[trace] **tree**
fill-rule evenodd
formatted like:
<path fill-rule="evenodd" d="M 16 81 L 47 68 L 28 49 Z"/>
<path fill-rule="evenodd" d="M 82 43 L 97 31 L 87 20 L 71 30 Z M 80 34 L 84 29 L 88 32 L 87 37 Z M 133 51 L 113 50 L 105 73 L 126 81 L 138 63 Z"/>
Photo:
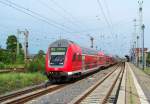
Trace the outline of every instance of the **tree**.
<path fill-rule="evenodd" d="M 42 58 L 43 58 L 44 53 L 45 54 L 43 50 L 39 50 L 38 55 L 37 53 L 37 57 Z"/>
<path fill-rule="evenodd" d="M 26 64 L 28 71 L 33 72 L 39 71 L 40 72 L 44 72 L 45 70 L 45 57 L 44 56 L 45 54 L 43 50 L 39 50 L 37 54 L 33 59 L 27 66 Z"/>
<path fill-rule="evenodd" d="M 16 49 L 17 45 L 16 47 L 17 43 L 17 39 L 16 36 L 12 35 L 10 36 L 8 36 L 6 44 L 7 44 L 7 47 L 6 47 L 9 52 L 11 53 L 11 58 L 10 56 L 11 60 L 11 61 L 13 64 L 16 60 Z"/>
<path fill-rule="evenodd" d="M 34 60 L 36 64 L 37 62 L 38 70 L 39 71 L 43 71 L 45 68 L 45 59 L 44 54 L 45 54 L 43 50 L 39 50 L 37 55 L 36 56 L 35 60 Z"/>
<path fill-rule="evenodd" d="M 11 56 L 10 52 L 8 50 L 4 49 L 0 49 L 0 62 L 6 64 L 11 62 L 10 58 Z"/>
<path fill-rule="evenodd" d="M 16 52 L 17 54 L 16 50 L 17 52 L 17 37 L 15 35 L 12 35 L 8 36 L 6 43 L 7 45 L 7 47 L 6 47 L 9 52 L 11 53 L 11 58 L 10 56 L 11 60 L 12 63 L 16 62 L 16 56 L 17 58 Z M 23 55 L 22 50 L 22 46 L 20 42 L 19 44 L 19 49 L 21 53 L 21 57 L 23 56 L 22 53 Z M 18 57 L 20 57 L 19 55 Z"/>
<path fill-rule="evenodd" d="M 7 47 L 6 47 L 8 51 L 12 52 L 16 52 L 17 40 L 16 36 L 14 35 L 10 35 L 12 36 L 8 36 L 6 44 L 7 44 Z"/>

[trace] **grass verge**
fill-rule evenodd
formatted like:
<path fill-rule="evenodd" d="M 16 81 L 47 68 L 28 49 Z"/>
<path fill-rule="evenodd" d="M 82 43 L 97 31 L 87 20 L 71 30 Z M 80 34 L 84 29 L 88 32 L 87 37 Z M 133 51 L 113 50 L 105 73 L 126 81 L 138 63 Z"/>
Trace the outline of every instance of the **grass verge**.
<path fill-rule="evenodd" d="M 145 73 L 150 75 L 150 67 L 148 67 L 144 69 L 144 71 Z"/>
<path fill-rule="evenodd" d="M 6 73 L 0 74 L 0 95 L 7 93 L 11 91 L 12 91 L 24 88 L 25 87 L 34 85 L 39 84 L 43 82 L 47 79 L 45 76 L 40 73 L 36 73 L 38 72 L 34 73 Z"/>

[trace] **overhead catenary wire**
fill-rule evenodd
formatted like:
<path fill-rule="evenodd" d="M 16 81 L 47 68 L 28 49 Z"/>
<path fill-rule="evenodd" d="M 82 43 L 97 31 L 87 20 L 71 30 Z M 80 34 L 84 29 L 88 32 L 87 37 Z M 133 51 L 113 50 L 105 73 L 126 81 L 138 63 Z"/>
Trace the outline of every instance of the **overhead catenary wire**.
<path fill-rule="evenodd" d="M 61 28 L 64 28 L 65 30 L 69 30 L 67 29 L 71 30 L 70 27 L 68 27 L 57 22 L 51 19 L 44 16 L 43 15 L 33 11 L 24 7 L 12 2 L 8 0 L 5 1 L 7 1 L 14 4 L 14 5 L 19 7 L 20 8 L 28 11 L 42 18 L 47 20 L 56 25 L 61 26 Z"/>
<path fill-rule="evenodd" d="M 110 29 L 110 33 L 113 35 L 111 24 L 108 20 L 105 14 L 104 10 L 100 1 L 101 0 L 97 0 L 98 5 L 101 11 L 103 16 L 106 23 Z"/>
<path fill-rule="evenodd" d="M 114 34 L 114 29 L 113 23 L 111 17 L 108 5 L 107 0 L 103 0 L 105 8 L 106 8 L 107 15 L 110 22 L 111 28 L 111 32 L 113 32 L 112 34 Z"/>
<path fill-rule="evenodd" d="M 68 31 L 68 28 L 63 25 L 49 19 L 43 16 L 42 15 L 31 10 L 19 5 L 8 0 L 5 0 L 5 3 L 4 1 L 0 1 L 0 3 L 10 7 L 18 11 L 28 15 L 36 19 L 46 23 L 49 24 L 49 25 L 54 27 L 58 29 L 64 30 L 65 32 L 70 32 L 70 30 Z"/>
<path fill-rule="evenodd" d="M 101 3 L 99 0 L 97 0 L 98 5 L 101 11 L 106 23 L 107 23 L 108 26 L 110 26 L 110 24 L 106 16 Z"/>
<path fill-rule="evenodd" d="M 75 26 L 78 27 L 77 23 L 67 16 L 62 14 L 62 13 L 55 9 L 56 8 L 51 7 L 47 4 L 41 0 L 38 1 L 38 2 L 45 7 L 56 14 L 61 17 L 69 23 L 73 25 L 71 26 Z"/>
<path fill-rule="evenodd" d="M 113 26 L 112 21 L 110 17 L 110 13 L 107 5 L 107 2 L 105 2 L 105 6 L 108 14 L 108 19 L 107 16 L 105 14 L 103 7 L 100 1 L 101 0 L 97 0 L 98 5 L 101 11 L 107 25 L 110 30 L 110 34 L 113 35 L 115 35 L 113 30 Z M 117 43 L 113 45 L 115 46 L 113 47 L 116 47 Z M 117 51 L 117 48 L 116 49 Z"/>
<path fill-rule="evenodd" d="M 111 18 L 110 11 L 108 5 L 107 0 L 103 0 L 104 2 L 104 3 L 108 17 L 108 18 L 110 22 L 111 26 L 113 26 L 113 23 Z"/>
<path fill-rule="evenodd" d="M 66 16 L 68 16 L 73 20 L 71 21 L 75 21 L 76 25 L 78 25 L 78 29 L 79 27 L 81 29 L 83 25 L 84 24 L 81 24 L 75 16 L 74 16 L 64 8 L 58 3 L 57 4 L 56 0 L 48 0 L 50 1 L 55 5 L 66 14 L 68 15 Z M 85 25 L 84 26 L 85 28 Z M 87 27 L 86 28 L 87 30 Z"/>
<path fill-rule="evenodd" d="M 0 2 L 8 6 L 12 7 L 13 8 L 19 11 L 29 15 L 37 19 L 38 18 L 38 20 L 40 20 L 49 24 L 49 25 L 51 25 L 57 28 L 62 29 L 64 30 L 65 29 L 57 26 L 57 25 L 60 25 L 60 24 L 57 23 L 55 21 L 54 24 L 53 24 L 47 20 L 48 18 L 47 18 L 39 14 L 39 13 L 37 13 L 31 10 L 23 7 L 8 0 L 5 1 L 9 2 L 10 4 L 5 3 L 3 1 Z M 64 25 L 61 25 L 62 27 L 64 27 Z M 32 13 L 28 13 L 28 11 Z M 22 8 L 23 10 L 21 10 Z M 63 9 L 65 11 L 65 9 Z M 24 10 L 26 10 L 25 12 Z M 39 17 L 37 17 L 38 15 Z M 39 17 L 41 17 L 40 19 Z M 56 26 L 55 24 L 57 24 Z M 71 31 L 70 33 L 72 33 Z M 51 1 L 54 1 L 54 0 Z M 67 11 L 66 12 L 68 13 Z M 69 31 L 66 31 L 69 32 Z M 19 8 L 21 8 L 19 9 Z M 35 14 L 33 15 L 33 14 Z M 37 15 L 35 16 L 35 15 Z M 41 18 L 43 18 L 41 19 Z M 12 4 L 13 4 L 13 5 Z"/>

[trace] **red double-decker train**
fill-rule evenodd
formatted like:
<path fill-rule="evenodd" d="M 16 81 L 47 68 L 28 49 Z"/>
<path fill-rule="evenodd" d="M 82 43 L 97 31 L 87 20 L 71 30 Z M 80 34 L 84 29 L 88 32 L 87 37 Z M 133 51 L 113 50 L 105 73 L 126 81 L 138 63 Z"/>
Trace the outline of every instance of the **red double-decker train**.
<path fill-rule="evenodd" d="M 46 56 L 46 74 L 49 80 L 64 80 L 69 79 L 74 77 L 78 77 L 84 74 L 90 73 L 97 70 L 101 67 L 107 67 L 110 65 L 115 64 L 116 60 L 115 62 L 114 58 L 106 55 L 102 52 L 99 52 L 96 50 L 82 47 L 72 41 L 66 40 L 67 39 L 62 39 L 54 42 L 49 46 Z"/>

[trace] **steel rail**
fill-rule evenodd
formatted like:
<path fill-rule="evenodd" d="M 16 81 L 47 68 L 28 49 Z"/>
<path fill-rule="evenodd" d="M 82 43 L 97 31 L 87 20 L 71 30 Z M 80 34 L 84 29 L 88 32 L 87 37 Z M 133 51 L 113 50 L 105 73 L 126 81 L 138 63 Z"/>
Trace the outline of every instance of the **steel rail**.
<path fill-rule="evenodd" d="M 33 92 L 23 96 L 13 99 L 12 98 L 9 102 L 9 100 L 3 103 L 6 104 L 22 104 L 33 99 L 34 98 L 41 96 L 48 93 L 53 92 L 59 89 L 64 87 L 65 86 L 67 85 L 55 85 L 53 86 L 47 87 L 45 90 L 43 87 L 43 89 Z"/>
<path fill-rule="evenodd" d="M 119 65 L 117 65 L 117 66 L 113 68 L 115 69 L 106 75 L 105 76 L 105 77 L 94 85 L 92 86 L 86 91 L 81 95 L 79 96 L 69 103 L 70 104 L 80 104 L 82 100 L 83 100 L 91 93 L 99 86 L 110 76 L 118 69 Z"/>
<path fill-rule="evenodd" d="M 108 99 L 109 99 L 109 95 L 110 96 L 112 92 L 114 87 L 115 87 L 116 83 L 119 79 L 120 74 L 121 76 L 121 78 L 119 83 L 121 83 L 123 77 L 124 69 L 124 64 L 122 64 L 121 69 L 115 80 L 112 85 L 108 92 L 104 98 L 102 102 L 102 104 L 106 104 Z M 119 87 L 118 89 L 120 89 Z M 121 73 L 122 73 L 122 74 L 121 75 Z"/>
<path fill-rule="evenodd" d="M 42 84 L 33 86 L 34 87 L 31 87 L 21 90 L 15 92 L 9 93 L 10 94 L 0 96 L 0 103 L 9 99 L 11 99 L 15 97 L 20 96 L 24 94 L 26 94 L 30 92 L 33 92 L 34 91 L 42 88 L 45 87 L 45 83 Z"/>

